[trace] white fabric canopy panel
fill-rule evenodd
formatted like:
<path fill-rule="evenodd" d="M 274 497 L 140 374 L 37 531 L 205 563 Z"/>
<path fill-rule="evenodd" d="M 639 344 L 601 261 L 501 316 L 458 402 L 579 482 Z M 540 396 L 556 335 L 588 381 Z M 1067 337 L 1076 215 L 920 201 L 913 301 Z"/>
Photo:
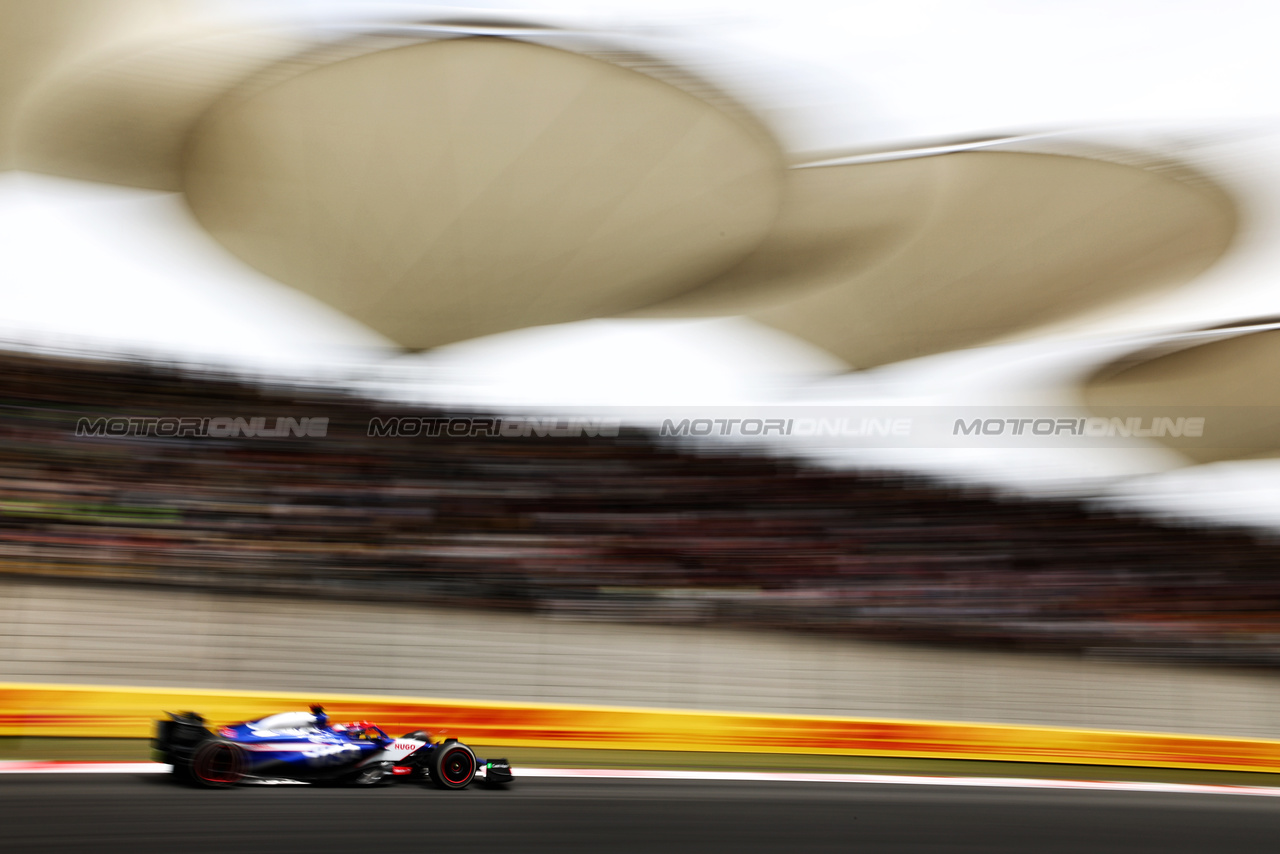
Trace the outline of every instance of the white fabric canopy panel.
<path fill-rule="evenodd" d="M 1083 392 L 1086 405 L 1095 415 L 1125 419 L 1140 413 L 1148 416 L 1141 426 L 1151 428 L 1150 416 L 1175 419 L 1191 417 L 1204 418 L 1203 436 L 1192 441 L 1183 436 L 1156 435 L 1151 438 L 1171 446 L 1195 464 L 1280 455 L 1280 341 L 1280 331 L 1272 330 L 1235 333 L 1226 329 L 1217 340 L 1180 340 L 1135 354 L 1104 367 L 1085 381 Z M 1260 320 L 1247 325 L 1273 325 L 1275 320 Z"/>
<path fill-rule="evenodd" d="M 756 127 L 655 78 L 577 54 L 507 39 L 465 38 L 401 47 L 339 61 L 230 96 L 200 123 L 189 144 L 184 187 L 197 218 L 225 246 L 255 267 L 344 311 L 407 348 L 420 349 L 510 329 L 616 314 L 677 295 L 734 266 L 763 239 L 777 214 L 784 173 L 779 152 Z"/>
<path fill-rule="evenodd" d="M 1011 151 L 970 151 L 933 156 L 790 170 L 782 213 L 766 241 L 737 267 L 703 287 L 643 313 L 654 316 L 744 314 L 823 347 L 858 369 L 985 343 L 1077 315 L 1149 291 L 1181 285 L 1207 269 L 1228 250 L 1237 227 L 1236 209 L 1230 197 L 1204 175 L 1162 164 L 1128 165 L 1091 158 Z"/>

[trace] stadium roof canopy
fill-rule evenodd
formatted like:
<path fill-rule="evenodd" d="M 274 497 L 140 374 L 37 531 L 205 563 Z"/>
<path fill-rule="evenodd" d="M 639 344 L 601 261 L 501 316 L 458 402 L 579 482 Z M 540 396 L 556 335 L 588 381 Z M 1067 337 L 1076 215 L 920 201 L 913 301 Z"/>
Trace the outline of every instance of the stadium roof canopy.
<path fill-rule="evenodd" d="M 1248 458 L 1280 456 L 1280 322 L 1271 317 L 1185 335 L 1112 362 L 1093 374 L 1084 385 L 1085 402 L 1092 412 L 1110 418 L 1141 417 L 1146 428 L 1153 428 L 1152 417 L 1172 419 L 1204 418 L 1203 435 L 1193 441 L 1168 433 L 1152 437 L 1172 447 L 1197 464 Z"/>
<path fill-rule="evenodd" d="M 666 313 L 749 314 L 763 322 L 806 339 L 863 368 L 988 342 L 1155 289 L 1185 283 L 1212 265 L 1229 248 L 1237 223 L 1232 200 L 1203 176 L 1167 163 L 1121 164 L 1108 159 L 1005 150 L 963 150 L 945 154 L 788 170 L 787 198 L 778 222 L 758 250 L 727 275 L 652 311 Z"/>
<path fill-rule="evenodd" d="M 509 39 L 467 37 L 366 53 L 231 96 L 195 129 L 185 165 L 184 186 L 196 216 L 224 245 L 259 269 L 331 303 L 408 348 L 420 349 L 515 328 L 610 315 L 670 298 L 723 273 L 762 241 L 776 216 L 785 177 L 779 150 L 755 125 L 651 77 L 587 57 Z"/>
<path fill-rule="evenodd" d="M 185 193 L 198 219 L 223 245 L 257 269 L 345 311 L 408 349 L 423 349 L 492 332 L 598 316 L 745 314 L 816 343 L 858 368 L 992 341 L 1149 290 L 1185 283 L 1224 254 L 1236 229 L 1235 205 L 1209 178 L 1165 162 L 1012 150 L 896 152 L 817 165 L 793 162 L 756 119 L 728 97 L 670 65 L 618 50 L 567 50 L 554 33 L 499 37 L 433 30 L 363 33 L 323 45 L 278 32 L 216 30 L 200 23 L 197 4 L 176 4 L 160 19 L 132 0 L 97 4 L 93 26 L 76 17 L 82 4 L 0 2 L 9 32 L 31 32 L 30 51 L 0 59 L 6 166 Z"/>

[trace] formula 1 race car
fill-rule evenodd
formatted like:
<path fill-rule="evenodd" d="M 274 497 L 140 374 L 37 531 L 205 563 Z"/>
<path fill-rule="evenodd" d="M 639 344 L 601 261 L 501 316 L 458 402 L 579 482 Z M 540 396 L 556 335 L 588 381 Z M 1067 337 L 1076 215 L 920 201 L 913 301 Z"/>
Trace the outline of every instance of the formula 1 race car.
<path fill-rule="evenodd" d="M 464 789 L 475 780 L 486 786 L 498 786 L 514 779 L 506 759 L 478 759 L 472 749 L 454 738 L 433 742 L 424 730 L 393 739 L 376 726 L 366 721 L 331 726 L 321 707 L 313 705 L 312 712 L 288 712 L 209 730 L 203 717 L 193 712 L 167 713 L 167 719 L 156 721 L 156 736 L 152 743 L 158 759 L 171 765 L 177 777 L 205 787 L 227 787 L 239 784 L 295 782 L 368 786 L 399 780 L 428 781 L 444 789 Z"/>

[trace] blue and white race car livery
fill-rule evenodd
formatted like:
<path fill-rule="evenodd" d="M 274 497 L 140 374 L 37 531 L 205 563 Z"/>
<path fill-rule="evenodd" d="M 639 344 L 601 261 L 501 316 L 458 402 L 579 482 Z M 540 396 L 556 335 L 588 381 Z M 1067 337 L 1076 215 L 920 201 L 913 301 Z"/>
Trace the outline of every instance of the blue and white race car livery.
<path fill-rule="evenodd" d="M 288 712 L 209 730 L 203 717 L 193 712 L 167 713 L 167 719 L 157 721 L 153 745 L 160 760 L 170 764 L 179 777 L 204 786 L 222 787 L 248 783 L 302 782 L 369 786 L 398 779 L 429 781 L 442 788 L 461 790 L 476 780 L 487 785 L 499 785 L 513 780 L 509 764 L 505 759 L 478 759 L 472 749 L 454 738 L 433 743 L 426 731 L 417 731 L 398 738 L 390 738 L 382 729 L 366 721 L 331 725 L 321 706 L 313 706 L 311 712 Z"/>

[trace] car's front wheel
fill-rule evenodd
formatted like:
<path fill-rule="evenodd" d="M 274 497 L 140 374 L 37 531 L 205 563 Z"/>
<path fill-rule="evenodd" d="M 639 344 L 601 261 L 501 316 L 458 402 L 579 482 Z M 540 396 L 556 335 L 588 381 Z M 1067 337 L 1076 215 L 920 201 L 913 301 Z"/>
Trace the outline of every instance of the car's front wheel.
<path fill-rule="evenodd" d="M 439 787 L 450 789 L 464 789 L 471 783 L 475 775 L 477 766 L 475 755 L 469 747 L 457 741 L 448 741 L 436 747 L 430 771 L 432 781 Z"/>

